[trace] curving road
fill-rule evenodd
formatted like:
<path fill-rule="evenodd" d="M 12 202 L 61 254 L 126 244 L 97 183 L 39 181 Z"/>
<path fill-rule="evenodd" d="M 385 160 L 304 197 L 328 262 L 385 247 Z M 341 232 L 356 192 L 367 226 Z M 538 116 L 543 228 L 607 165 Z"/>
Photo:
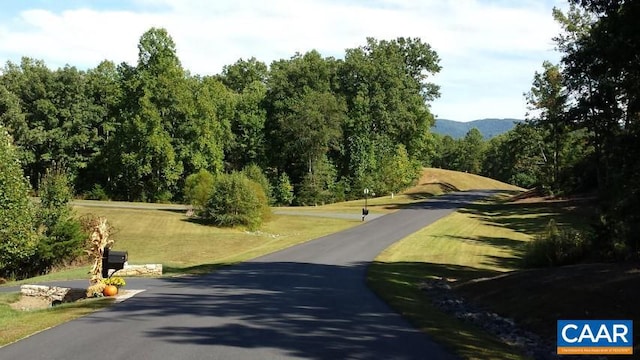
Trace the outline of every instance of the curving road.
<path fill-rule="evenodd" d="M 222 269 L 207 276 L 157 279 L 128 279 L 128 288 L 146 287 L 147 291 L 106 309 L 42 332 L 0 349 L 0 359 L 79 359 L 271 359 L 454 359 L 444 349 L 411 326 L 370 291 L 365 284 L 367 265 L 386 247 L 470 202 L 486 196 L 487 192 L 468 192 L 448 195 L 430 200 L 365 223 L 359 226 L 238 265 Z"/>

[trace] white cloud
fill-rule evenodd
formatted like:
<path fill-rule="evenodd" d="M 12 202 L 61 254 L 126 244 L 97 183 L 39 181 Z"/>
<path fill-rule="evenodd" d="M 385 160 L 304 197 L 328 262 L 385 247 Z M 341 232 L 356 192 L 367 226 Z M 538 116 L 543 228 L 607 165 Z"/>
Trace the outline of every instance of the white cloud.
<path fill-rule="evenodd" d="M 551 17 L 552 3 L 536 1 L 502 2 L 474 0 L 443 0 L 423 1 L 401 0 L 355 1 L 348 2 L 308 0 L 289 1 L 285 0 L 261 1 L 240 0 L 230 1 L 138 0 L 130 10 L 99 10 L 88 7 L 61 11 L 26 9 L 0 25 L 0 59 L 18 61 L 21 55 L 45 60 L 50 67 L 57 67 L 68 63 L 83 68 L 94 67 L 103 59 L 136 63 L 138 39 L 143 32 L 153 26 L 167 28 L 177 45 L 178 54 L 185 68 L 196 74 L 212 74 L 220 72 L 223 66 L 253 56 L 267 63 L 315 48 L 326 56 L 342 57 L 345 49 L 363 45 L 367 36 L 383 39 L 400 37 L 420 37 L 439 53 L 443 70 L 435 79 L 442 87 L 443 96 L 432 105 L 435 113 L 442 117 L 465 121 L 488 116 L 520 117 L 524 115 L 522 93 L 528 89 L 533 74 L 545 59 L 557 60 L 550 38 L 559 32 Z"/>

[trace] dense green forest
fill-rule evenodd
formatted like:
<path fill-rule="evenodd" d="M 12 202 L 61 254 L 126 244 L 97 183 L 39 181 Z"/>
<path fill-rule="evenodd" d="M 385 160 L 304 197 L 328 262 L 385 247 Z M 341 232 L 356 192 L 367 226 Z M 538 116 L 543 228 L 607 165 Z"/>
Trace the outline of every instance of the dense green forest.
<path fill-rule="evenodd" d="M 183 201 L 185 178 L 204 169 L 213 174 L 241 169 L 250 164 L 259 165 L 276 186 L 284 174 L 294 186 L 296 204 L 316 204 L 360 196 L 365 187 L 381 194 L 399 190 L 411 183 L 421 163 L 427 159 L 430 151 L 429 129 L 434 121 L 427 104 L 438 96 L 438 87 L 428 81 L 428 77 L 440 70 L 437 53 L 419 39 L 398 38 L 392 41 L 368 39 L 365 46 L 346 50 L 344 60 L 337 60 L 312 51 L 267 65 L 253 58 L 225 66 L 221 74 L 210 76 L 193 75 L 181 67 L 172 37 L 163 29 L 152 28 L 140 37 L 138 63 L 134 66 L 104 61 L 95 68 L 83 71 L 72 66 L 51 70 L 41 61 L 23 57 L 20 64 L 6 63 L 0 78 L 0 111 L 3 125 L 13 137 L 24 170 L 35 190 L 48 167 L 62 167 L 70 174 L 79 194 L 102 194 L 112 199 L 149 202 Z"/>
<path fill-rule="evenodd" d="M 475 120 L 467 122 L 462 122 L 438 118 L 437 117 L 435 125 L 432 130 L 435 134 L 439 134 L 443 136 L 449 135 L 454 139 L 459 139 L 463 137 L 473 128 L 477 128 L 486 140 L 502 134 L 510 130 L 518 123 L 524 121 L 520 119 L 499 119 L 491 118 Z"/>
<path fill-rule="evenodd" d="M 423 165 L 477 173 L 553 195 L 592 194 L 597 198 L 598 216 L 593 226 L 592 246 L 604 259 L 638 258 L 640 213 L 640 60 L 640 2 L 619 0 L 571 0 L 568 12 L 554 9 L 553 16 L 564 29 L 554 40 L 563 57 L 560 64 L 545 62 L 533 78 L 531 89 L 526 95 L 530 110 L 527 120 L 506 133 L 486 141 L 476 128 L 460 139 L 430 133 L 435 121 L 428 105 L 439 96 L 439 87 L 428 80 L 440 70 L 438 54 L 419 38 L 367 39 L 363 46 L 346 50 L 343 59 L 324 57 L 315 50 L 266 64 L 252 57 L 226 66 L 219 75 L 207 76 L 194 75 L 182 67 L 173 40 L 164 29 L 153 28 L 141 35 L 137 65 L 107 61 L 85 71 L 70 65 L 52 70 L 42 61 L 24 57 L 19 64 L 7 62 L 0 75 L 0 132 L 10 135 L 2 141 L 2 225 L 21 236 L 0 232 L 2 249 L 14 249 L 21 243 L 34 253 L 51 253 L 57 240 L 73 242 L 76 235 L 72 225 L 56 230 L 57 219 L 67 221 L 68 211 L 47 215 L 66 203 L 70 195 L 61 190 L 68 181 L 78 197 L 153 202 L 190 202 L 216 209 L 226 204 L 211 203 L 208 193 L 216 183 L 246 189 L 259 182 L 261 196 L 270 204 L 319 204 L 362 197 L 364 188 L 381 195 L 402 190 L 412 183 Z M 31 211 L 22 198 L 28 193 L 53 197 L 45 209 Z M 38 241 L 29 234 L 39 227 L 47 229 L 43 234 L 53 245 L 37 251 Z M 0 271 L 8 262 L 21 258 L 8 255 L 0 259 Z M 22 170 L 26 182 L 16 178 L 15 169 Z M 211 176 L 232 175 L 223 181 Z M 222 223 L 229 220 L 210 213 Z M 215 189 L 222 195 L 229 189 Z M 246 207 L 255 208 L 249 198 Z"/>
<path fill-rule="evenodd" d="M 638 258 L 640 249 L 640 103 L 640 24 L 640 2 L 617 0 L 571 0 L 569 11 L 563 12 L 555 8 L 552 14 L 563 30 L 554 40 L 557 48 L 563 55 L 560 64 L 544 62 L 540 71 L 534 74 L 531 89 L 526 95 L 530 110 L 525 123 L 518 124 L 514 129 L 485 143 L 477 130 L 472 130 L 462 139 L 443 138 L 434 161 L 434 165 L 478 173 L 528 188 L 537 187 L 547 194 L 560 195 L 583 194 L 593 195 L 597 202 L 597 216 L 592 224 L 593 230 L 589 236 L 588 255 L 603 259 L 621 259 Z"/>

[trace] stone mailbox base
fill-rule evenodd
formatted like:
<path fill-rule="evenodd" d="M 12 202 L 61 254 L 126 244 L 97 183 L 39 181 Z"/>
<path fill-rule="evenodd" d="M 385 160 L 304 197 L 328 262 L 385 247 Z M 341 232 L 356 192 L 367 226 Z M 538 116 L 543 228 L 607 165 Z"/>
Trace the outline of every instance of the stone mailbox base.
<path fill-rule="evenodd" d="M 133 265 L 125 264 L 123 269 L 119 270 L 115 273 L 115 276 L 127 277 L 132 276 L 162 276 L 162 264 L 155 264 Z"/>

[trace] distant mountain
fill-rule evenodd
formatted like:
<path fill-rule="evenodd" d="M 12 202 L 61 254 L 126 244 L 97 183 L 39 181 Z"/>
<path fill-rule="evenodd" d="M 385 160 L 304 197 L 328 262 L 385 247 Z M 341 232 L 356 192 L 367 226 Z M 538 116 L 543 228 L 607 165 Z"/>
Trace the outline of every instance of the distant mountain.
<path fill-rule="evenodd" d="M 517 122 L 521 122 L 524 120 L 516 119 L 484 119 L 467 122 L 461 122 L 443 119 L 436 119 L 436 123 L 432 130 L 435 133 L 444 135 L 448 135 L 455 139 L 463 138 L 471 128 L 477 128 L 486 140 L 506 132 L 513 128 Z"/>

